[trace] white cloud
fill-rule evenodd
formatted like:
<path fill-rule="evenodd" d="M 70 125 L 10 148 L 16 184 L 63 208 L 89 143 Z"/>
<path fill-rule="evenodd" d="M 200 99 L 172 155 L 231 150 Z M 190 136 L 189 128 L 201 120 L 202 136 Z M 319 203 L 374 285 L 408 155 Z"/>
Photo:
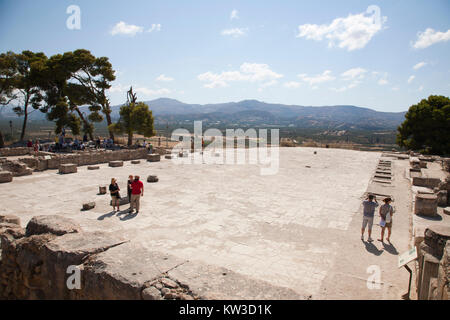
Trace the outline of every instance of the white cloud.
<path fill-rule="evenodd" d="M 366 70 L 362 68 L 352 68 L 342 73 L 341 75 L 344 80 L 363 79 L 367 71 L 368 70 Z"/>
<path fill-rule="evenodd" d="M 415 78 L 415 76 L 413 75 L 409 77 L 407 81 L 409 85 Z"/>
<path fill-rule="evenodd" d="M 152 24 L 151 28 L 147 30 L 147 32 L 151 32 L 150 33 L 154 31 L 158 32 L 161 31 L 161 24 Z"/>
<path fill-rule="evenodd" d="M 417 70 L 425 66 L 426 65 L 428 64 L 425 62 L 420 62 L 415 65 L 413 67 L 414 70 Z"/>
<path fill-rule="evenodd" d="M 424 32 L 419 32 L 417 41 L 413 44 L 413 47 L 417 49 L 423 49 L 428 47 L 436 43 L 449 41 L 450 39 L 450 29 L 445 32 L 440 32 L 435 30 L 431 28 L 427 28 Z"/>
<path fill-rule="evenodd" d="M 289 88 L 297 88 L 301 86 L 301 83 L 299 82 L 293 81 L 288 82 L 284 83 L 284 87 Z"/>
<path fill-rule="evenodd" d="M 309 76 L 306 74 L 299 74 L 298 77 L 303 81 L 310 84 L 312 86 L 321 83 L 330 81 L 335 80 L 335 77 L 330 74 L 333 73 L 329 70 L 326 70 L 321 74 L 314 76 Z"/>
<path fill-rule="evenodd" d="M 125 22 L 121 21 L 120 21 L 113 27 L 111 31 L 111 35 L 118 35 L 116 34 L 125 35 L 134 36 L 138 33 L 144 32 L 143 31 L 143 27 L 130 24 L 126 24 Z"/>
<path fill-rule="evenodd" d="M 238 13 L 239 12 L 235 9 L 233 9 L 230 15 L 230 20 L 237 19 L 239 18 Z"/>
<path fill-rule="evenodd" d="M 379 8 L 375 6 L 370 6 L 365 13 L 355 14 L 350 14 L 345 18 L 336 18 L 329 24 L 324 24 L 320 25 L 314 24 L 303 24 L 298 27 L 299 32 L 297 36 L 299 38 L 303 37 L 309 40 L 321 41 L 325 39 L 328 40 L 329 47 L 334 47 L 336 42 L 339 47 L 350 51 L 364 48 L 375 34 L 382 30 L 383 24 L 387 21 L 387 17 L 380 17 Z M 369 13 L 374 11 L 373 15 L 365 15 Z"/>
<path fill-rule="evenodd" d="M 266 86 L 276 84 L 271 82 L 284 76 L 271 70 L 267 64 L 247 63 L 243 63 L 240 67 L 240 69 L 235 71 L 226 71 L 219 73 L 213 73 L 209 71 L 198 75 L 197 78 L 201 81 L 208 82 L 203 86 L 209 88 L 224 87 L 228 86 L 229 82 L 241 81 L 252 82 L 257 82 L 262 83 Z"/>
<path fill-rule="evenodd" d="M 389 83 L 387 79 L 380 79 L 378 82 L 379 85 L 385 85 Z"/>
<path fill-rule="evenodd" d="M 354 81 L 347 86 L 344 86 L 340 88 L 333 88 L 335 87 L 329 88 L 333 91 L 338 92 L 343 92 L 347 90 L 351 89 L 357 86 L 358 86 L 361 82 L 357 80 L 355 81 Z"/>
<path fill-rule="evenodd" d="M 222 30 L 221 34 L 225 36 L 240 37 L 245 35 L 247 31 L 247 29 L 245 28 L 231 28 L 233 29 L 228 29 Z"/>
<path fill-rule="evenodd" d="M 173 78 L 166 76 L 163 74 L 162 74 L 156 78 L 156 81 L 169 82 L 174 80 Z"/>

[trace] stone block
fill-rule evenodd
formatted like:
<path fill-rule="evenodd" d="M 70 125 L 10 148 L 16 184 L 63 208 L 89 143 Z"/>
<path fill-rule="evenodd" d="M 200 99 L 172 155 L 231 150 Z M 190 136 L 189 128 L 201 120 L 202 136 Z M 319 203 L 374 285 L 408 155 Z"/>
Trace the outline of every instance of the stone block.
<path fill-rule="evenodd" d="M 430 247 L 431 251 L 430 253 L 438 259 L 441 259 L 447 241 L 450 240 L 450 226 L 437 225 L 435 226 L 429 227 L 425 230 L 424 235 L 424 243 Z"/>
<path fill-rule="evenodd" d="M 417 194 L 415 198 L 414 209 L 414 214 L 419 215 L 428 216 L 432 217 L 437 216 L 437 196 L 433 194 L 434 195 L 428 194 Z"/>
<path fill-rule="evenodd" d="M 172 159 L 173 157 L 173 155 L 169 154 L 167 155 L 165 155 L 165 159 Z"/>
<path fill-rule="evenodd" d="M 160 156 L 161 158 L 160 154 L 148 154 L 147 157 L 147 161 L 152 162 L 156 162 L 160 161 Z"/>
<path fill-rule="evenodd" d="M 21 225 L 20 218 L 16 216 L 12 215 L 0 215 L 0 223 L 7 223 L 14 224 L 19 226 Z"/>
<path fill-rule="evenodd" d="M 99 186 L 99 194 L 102 195 L 107 193 L 107 187 L 105 186 Z"/>
<path fill-rule="evenodd" d="M 147 182 L 154 183 L 154 182 L 158 182 L 159 180 L 157 176 L 153 175 L 149 175 L 147 178 Z"/>
<path fill-rule="evenodd" d="M 11 172 L 7 171 L 0 171 L 0 183 L 4 183 L 11 182 L 13 180 L 13 176 Z"/>
<path fill-rule="evenodd" d="M 413 178 L 412 184 L 415 186 L 420 186 L 429 188 L 433 189 L 438 186 L 441 182 L 442 181 L 438 178 L 420 177 L 413 177 L 412 180 Z"/>
<path fill-rule="evenodd" d="M 42 215 L 40 216 L 36 216 L 31 219 L 27 225 L 26 230 L 26 234 L 27 236 L 43 234 L 48 233 L 60 236 L 69 233 L 78 233 L 82 231 L 81 227 L 73 220 L 71 219 L 56 215 Z"/>
<path fill-rule="evenodd" d="M 447 207 L 443 209 L 443 213 L 447 215 L 450 215 L 450 207 Z"/>
<path fill-rule="evenodd" d="M 437 278 L 439 265 L 439 260 L 433 256 L 427 253 L 424 253 L 422 261 L 421 270 L 421 277 L 419 280 L 418 300 L 428 300 L 428 296 L 429 292 L 430 282 L 432 278 Z"/>
<path fill-rule="evenodd" d="M 439 190 L 437 193 L 437 198 L 438 206 L 442 207 L 446 207 L 447 206 L 448 196 L 448 191 L 446 190 Z"/>
<path fill-rule="evenodd" d="M 133 160 L 132 159 L 131 164 L 140 164 L 140 160 Z"/>
<path fill-rule="evenodd" d="M 109 161 L 109 166 L 112 167 L 122 167 L 123 165 L 123 161 L 116 160 L 114 161 Z"/>
<path fill-rule="evenodd" d="M 100 167 L 96 165 L 90 165 L 86 168 L 89 170 L 96 170 L 100 169 Z"/>
<path fill-rule="evenodd" d="M 95 206 L 95 202 L 87 202 L 89 203 L 84 203 L 82 206 L 82 210 L 84 210 L 84 211 L 93 209 Z"/>
<path fill-rule="evenodd" d="M 59 167 L 59 173 L 63 174 L 76 173 L 77 171 L 77 165 L 72 163 L 67 163 L 65 164 L 61 164 Z"/>

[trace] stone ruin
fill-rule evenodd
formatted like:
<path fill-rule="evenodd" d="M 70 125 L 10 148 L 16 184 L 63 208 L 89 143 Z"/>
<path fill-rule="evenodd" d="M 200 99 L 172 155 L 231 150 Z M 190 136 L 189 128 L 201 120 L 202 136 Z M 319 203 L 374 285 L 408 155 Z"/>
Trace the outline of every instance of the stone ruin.
<path fill-rule="evenodd" d="M 437 226 L 425 229 L 424 240 L 418 247 L 418 269 L 416 281 L 417 294 L 419 300 L 450 300 L 450 226 Z"/>
<path fill-rule="evenodd" d="M 19 218 L 12 216 L 0 216 L 0 234 L 1 248 L 0 271 L 0 299 L 105 299 L 162 300 L 233 299 L 308 299 L 289 289 L 275 286 L 263 281 L 254 279 L 224 268 L 208 265 L 200 262 L 185 260 L 144 247 L 138 243 L 134 243 L 120 237 L 116 233 L 98 232 L 86 232 L 72 220 L 58 215 L 32 217 L 25 229 L 21 227 Z M 67 285 L 73 283 L 70 278 L 76 274 L 75 270 L 79 270 L 80 288 Z"/>

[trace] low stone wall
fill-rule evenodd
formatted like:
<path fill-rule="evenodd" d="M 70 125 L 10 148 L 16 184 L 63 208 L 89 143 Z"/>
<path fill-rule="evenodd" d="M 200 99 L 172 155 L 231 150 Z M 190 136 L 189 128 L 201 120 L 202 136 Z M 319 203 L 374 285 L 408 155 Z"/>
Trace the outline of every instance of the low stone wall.
<path fill-rule="evenodd" d="M 23 147 L 19 147 L 15 148 L 0 148 L 0 157 L 15 156 L 21 156 L 30 154 L 35 151 L 34 150 L 33 148 Z"/>
<path fill-rule="evenodd" d="M 433 189 L 438 186 L 441 182 L 442 181 L 438 178 L 418 177 L 413 177 L 412 180 L 412 184 L 415 186 L 419 186 L 428 188 Z"/>
<path fill-rule="evenodd" d="M 32 219 L 25 229 L 21 228 L 17 217 L 2 216 L 0 220 L 1 257 L 0 264 L 0 299 L 135 299 L 162 300 L 177 299 L 182 300 L 205 299 L 307 299 L 306 295 L 301 295 L 289 289 L 277 286 L 239 274 L 227 269 L 181 259 L 167 254 L 154 251 L 119 237 L 115 233 L 95 232 L 84 232 L 79 225 L 70 219 L 59 216 L 39 216 Z"/>

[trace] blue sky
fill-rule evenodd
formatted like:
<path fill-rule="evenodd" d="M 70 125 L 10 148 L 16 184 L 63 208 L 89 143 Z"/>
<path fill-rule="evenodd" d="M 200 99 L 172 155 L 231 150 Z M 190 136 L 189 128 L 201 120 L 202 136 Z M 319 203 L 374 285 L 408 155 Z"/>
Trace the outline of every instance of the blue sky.
<path fill-rule="evenodd" d="M 173 98 L 189 103 L 215 103 L 254 99 L 274 103 L 320 106 L 350 104 L 382 111 L 405 111 L 411 105 L 432 94 L 450 95 L 450 4 L 449 0 L 419 1 L 412 0 L 382 1 L 214 1 L 210 0 L 202 1 L 63 1 L 17 1 L 1 0 L 0 5 L 0 52 L 29 50 L 46 52 L 47 56 L 84 47 L 97 56 L 108 56 L 117 74 L 109 95 L 113 104 L 123 103 L 126 99 L 125 93 L 131 84 L 137 91 L 139 100 L 149 100 L 161 97 Z M 69 5 L 77 5 L 80 10 L 80 29 L 69 29 L 66 24 L 71 15 L 66 12 Z"/>

